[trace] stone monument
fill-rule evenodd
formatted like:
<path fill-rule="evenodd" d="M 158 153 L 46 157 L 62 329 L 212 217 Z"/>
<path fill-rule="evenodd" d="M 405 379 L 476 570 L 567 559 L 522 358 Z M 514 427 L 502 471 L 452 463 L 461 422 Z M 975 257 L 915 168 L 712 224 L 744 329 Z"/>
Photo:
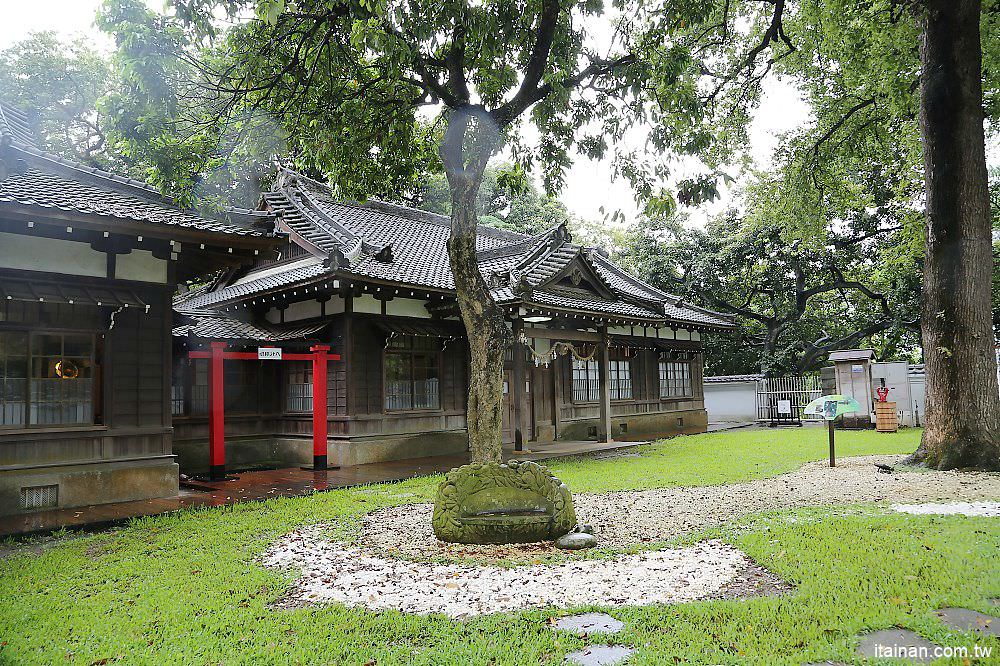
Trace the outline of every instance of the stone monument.
<path fill-rule="evenodd" d="M 542 465 L 527 461 L 512 461 L 508 463 L 474 463 L 452 469 L 438 488 L 433 512 L 433 529 L 437 538 L 443 541 L 470 544 L 530 543 L 557 539 L 570 531 L 576 523 L 571 494 L 568 488 Z"/>

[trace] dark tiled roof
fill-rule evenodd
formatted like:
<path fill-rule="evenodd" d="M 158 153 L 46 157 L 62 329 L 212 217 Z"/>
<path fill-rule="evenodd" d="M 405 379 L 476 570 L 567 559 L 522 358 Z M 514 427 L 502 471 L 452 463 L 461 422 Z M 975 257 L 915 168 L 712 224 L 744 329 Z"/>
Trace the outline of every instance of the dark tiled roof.
<path fill-rule="evenodd" d="M 20 110 L 0 102 L 0 140 L 4 139 L 15 144 L 30 146 L 35 146 L 35 138 L 27 114 Z"/>
<path fill-rule="evenodd" d="M 354 203 L 336 200 L 328 187 L 288 170 L 281 170 L 277 189 L 263 197 L 279 217 L 279 225 L 305 240 L 317 254 L 331 256 L 330 269 L 321 270 L 319 261 L 309 269 L 298 268 L 282 274 L 253 279 L 253 272 L 243 278 L 243 284 L 226 287 L 198 298 L 197 305 L 227 302 L 297 284 L 336 276 L 345 279 L 370 279 L 411 287 L 448 291 L 455 290 L 446 246 L 451 224 L 447 217 L 383 202 Z M 565 227 L 560 225 L 532 237 L 480 225 L 477 246 L 482 272 L 498 302 L 605 315 L 612 319 L 630 319 L 730 329 L 732 321 L 726 316 L 683 303 L 677 297 L 658 290 L 626 273 L 597 251 L 574 244 Z M 555 284 L 563 276 L 579 270 L 598 293 L 561 288 Z"/>
<path fill-rule="evenodd" d="M 622 300 L 610 300 L 582 297 L 578 295 L 547 291 L 535 291 L 523 298 L 524 303 L 537 304 L 543 308 L 547 306 L 560 309 L 616 315 L 627 318 L 636 318 L 650 320 L 664 319 L 663 315 L 655 310 Z"/>
<path fill-rule="evenodd" d="M 269 292 L 284 287 L 289 287 L 299 284 L 309 284 L 322 277 L 332 277 L 335 270 L 324 265 L 322 261 L 318 259 L 311 263 L 278 273 L 266 275 L 260 278 L 229 285 L 217 290 L 205 290 L 187 299 L 182 307 L 199 308 L 240 300 L 245 297 Z"/>
<path fill-rule="evenodd" d="M 450 221 L 444 216 L 377 201 L 361 203 L 339 201 L 333 198 L 327 187 L 292 172 L 282 171 L 282 188 L 264 198 L 282 214 L 282 221 L 313 244 L 327 252 L 337 248 L 350 260 L 341 269 L 341 273 L 436 289 L 455 289 L 445 245 L 450 233 Z M 523 239 L 523 235 L 482 227 L 477 246 L 482 250 L 495 248 Z M 388 262 L 379 258 L 376 253 L 391 245 L 392 261 Z M 302 194 L 301 198 L 289 199 L 289 193 L 297 191 Z M 292 219 L 284 218 L 293 207 Z M 345 245 L 340 245 L 342 237 L 348 239 Z"/>
<path fill-rule="evenodd" d="M 174 327 L 172 333 L 174 337 L 192 337 L 208 339 L 225 339 L 270 342 L 305 339 L 316 333 L 328 325 L 328 322 L 323 322 L 301 325 L 284 326 L 251 324 L 217 312 L 198 311 L 194 312 L 181 313 L 187 322 Z"/>
<path fill-rule="evenodd" d="M 148 184 L 48 153 L 38 148 L 26 113 L 0 102 L 0 143 L 12 154 L 0 157 L 12 157 L 24 167 L 0 182 L 0 204 L 15 204 L 82 214 L 99 215 L 129 221 L 243 237 L 272 237 L 272 216 L 261 212 L 230 208 L 216 219 L 182 208 Z"/>
<path fill-rule="evenodd" d="M 23 174 L 12 174 L 0 183 L 0 203 L 13 203 L 85 214 L 101 215 L 124 220 L 195 229 L 231 235 L 248 236 L 267 236 L 264 231 L 210 219 L 152 199 L 142 188 L 134 188 L 134 193 L 100 187 L 85 181 L 45 172 L 33 167 Z"/>

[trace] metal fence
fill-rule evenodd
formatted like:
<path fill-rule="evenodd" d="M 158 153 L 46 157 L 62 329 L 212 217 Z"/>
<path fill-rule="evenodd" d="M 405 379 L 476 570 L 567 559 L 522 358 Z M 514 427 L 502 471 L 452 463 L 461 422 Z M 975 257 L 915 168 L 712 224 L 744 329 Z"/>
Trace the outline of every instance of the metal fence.
<path fill-rule="evenodd" d="M 773 378 L 762 378 L 757 381 L 757 421 L 792 422 L 803 420 L 823 420 L 819 416 L 802 415 L 802 409 L 814 399 L 822 395 L 821 379 L 819 375 L 802 375 Z"/>

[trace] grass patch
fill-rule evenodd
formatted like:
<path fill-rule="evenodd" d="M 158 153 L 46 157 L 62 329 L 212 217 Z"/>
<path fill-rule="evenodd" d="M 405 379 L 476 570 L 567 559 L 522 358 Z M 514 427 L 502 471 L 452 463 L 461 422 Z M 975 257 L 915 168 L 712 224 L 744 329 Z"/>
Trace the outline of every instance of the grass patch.
<path fill-rule="evenodd" d="M 274 539 L 301 525 L 327 521 L 346 535 L 359 516 L 376 508 L 430 499 L 439 476 L 391 484 L 137 519 L 120 530 L 75 538 L 33 552 L 27 548 L 0 560 L 0 663 L 155 664 L 561 664 L 565 654 L 586 644 L 581 638 L 549 631 L 544 620 L 560 612 L 549 610 L 490 616 L 467 621 L 330 607 L 280 611 L 268 607 L 286 590 L 294 575 L 260 568 L 256 560 Z M 988 598 L 1000 596 L 1000 525 L 995 518 L 884 516 L 862 507 L 855 511 L 810 509 L 753 517 L 716 533 L 798 587 L 784 597 L 617 609 L 611 613 L 626 623 L 625 631 L 608 640 L 638 647 L 631 664 L 705 663 L 794 664 L 823 659 L 849 659 L 855 633 L 901 624 L 945 645 L 973 645 L 971 636 L 948 633 L 932 614 L 934 608 L 954 604 L 989 612 Z M 763 440 L 748 432 L 680 438 L 649 449 L 641 458 L 562 462 L 575 490 L 678 484 L 689 482 L 720 483 L 786 472 L 805 460 L 823 458 L 807 431 L 762 432 Z M 842 454 L 906 452 L 914 447 L 917 433 L 882 436 L 844 433 Z M 692 459 L 700 445 L 702 460 Z M 769 444 L 769 456 L 757 451 Z M 807 441 L 796 445 L 795 433 Z"/>
<path fill-rule="evenodd" d="M 829 453 L 826 428 L 804 427 L 785 429 L 741 429 L 698 435 L 677 437 L 639 448 L 640 455 L 598 460 L 580 457 L 554 461 L 548 467 L 575 492 L 602 492 L 670 487 L 725 484 L 770 477 L 795 470 L 807 462 L 826 459 Z M 893 433 L 876 433 L 872 431 L 837 431 L 836 436 L 837 457 L 879 454 L 909 454 L 916 450 L 923 430 L 910 428 Z"/>

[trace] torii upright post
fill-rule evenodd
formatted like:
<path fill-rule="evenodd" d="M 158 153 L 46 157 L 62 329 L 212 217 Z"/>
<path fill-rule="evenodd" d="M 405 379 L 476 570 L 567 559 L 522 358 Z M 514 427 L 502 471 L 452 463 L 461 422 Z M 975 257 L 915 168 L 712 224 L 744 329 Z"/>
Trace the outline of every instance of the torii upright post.
<path fill-rule="evenodd" d="M 311 347 L 313 368 L 313 470 L 328 470 L 328 448 L 327 369 L 328 353 L 330 349 L 330 345 L 316 345 Z"/>
<path fill-rule="evenodd" d="M 209 389 L 210 395 L 209 418 L 209 444 L 210 458 L 209 479 L 213 481 L 224 480 L 226 476 L 225 461 L 224 422 L 224 351 L 227 344 L 221 341 L 212 341 L 210 345 L 211 349 L 209 361 Z"/>

